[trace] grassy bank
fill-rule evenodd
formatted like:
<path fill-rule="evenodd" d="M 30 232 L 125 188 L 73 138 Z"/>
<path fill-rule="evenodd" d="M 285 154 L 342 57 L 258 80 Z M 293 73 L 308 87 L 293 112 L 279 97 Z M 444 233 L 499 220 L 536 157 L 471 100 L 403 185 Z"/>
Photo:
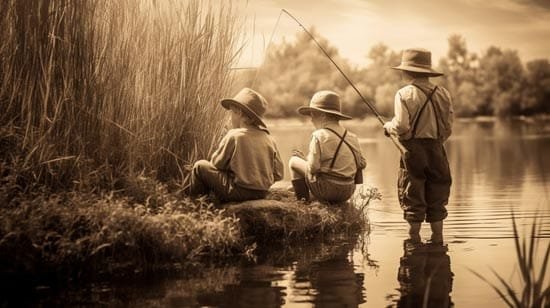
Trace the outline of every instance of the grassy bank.
<path fill-rule="evenodd" d="M 213 259 L 219 261 L 253 254 L 256 247 L 289 243 L 299 241 L 322 240 L 344 234 L 361 233 L 368 225 L 364 211 L 372 198 L 378 198 L 376 190 L 368 190 L 367 198 L 359 197 L 361 202 L 332 206 L 314 202 L 310 204 L 295 201 L 290 191 L 276 191 L 265 200 L 252 201 L 227 205 L 222 208 L 217 208 L 203 200 L 190 200 L 178 191 L 170 192 L 167 186 L 149 178 L 142 177 L 127 183 L 126 193 L 93 193 L 69 192 L 45 194 L 41 192 L 31 194 L 2 190 L 1 198 L 6 199 L 6 193 L 11 194 L 11 200 L 0 209 L 0 275 L 3 281 L 18 282 L 32 285 L 42 283 L 88 280 L 187 270 Z"/>
<path fill-rule="evenodd" d="M 172 269 L 188 265 L 206 256 L 230 256 L 235 251 L 242 251 L 242 241 L 238 221 L 233 217 L 224 215 L 207 203 L 186 199 L 176 193 L 168 193 L 164 185 L 148 183 L 144 178 L 141 186 L 148 199 L 143 204 L 130 197 L 111 194 L 85 194 L 74 192 L 45 195 L 39 194 L 33 197 L 19 199 L 18 205 L 3 207 L 0 211 L 0 254 L 3 275 L 42 280 L 58 280 L 86 278 L 100 278 L 109 275 L 130 275 L 158 271 L 166 267 Z M 145 191 L 151 188 L 155 191 Z"/>

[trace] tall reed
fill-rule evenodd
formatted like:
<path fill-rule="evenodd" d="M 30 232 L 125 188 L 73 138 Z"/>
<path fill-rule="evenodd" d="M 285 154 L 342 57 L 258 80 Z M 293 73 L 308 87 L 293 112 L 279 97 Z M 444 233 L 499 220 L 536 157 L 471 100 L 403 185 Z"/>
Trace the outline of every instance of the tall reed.
<path fill-rule="evenodd" d="M 228 93 L 232 80 L 230 68 L 237 55 L 239 21 L 231 4 L 214 7 L 202 0 L 177 1 L 133 0 L 102 1 L 98 0 L 3 0 L 0 4 L 0 124 L 18 136 L 23 156 L 19 166 L 35 181 L 55 186 L 64 186 L 88 182 L 92 177 L 107 184 L 120 177 L 140 172 L 154 173 L 161 179 L 178 179 L 185 185 L 189 163 L 207 155 L 220 136 L 225 122 L 223 111 L 217 101 Z M 3 148 L 1 154 L 5 160 L 14 149 Z"/>
<path fill-rule="evenodd" d="M 539 253 L 541 239 L 537 236 L 541 230 L 541 222 L 535 219 L 532 224 L 529 236 L 520 238 L 520 234 L 517 225 L 514 213 L 512 212 L 513 231 L 517 265 L 518 266 L 521 279 L 521 288 L 515 288 L 513 284 L 507 281 L 499 274 L 496 271 L 492 270 L 499 283 L 491 282 L 489 279 L 474 271 L 472 271 L 476 276 L 484 281 L 498 294 L 501 299 L 508 307 L 523 308 L 537 308 L 548 307 L 550 304 L 550 285 L 547 274 L 547 268 L 550 257 L 550 243 L 542 248 L 543 255 L 541 262 L 538 264 L 536 258 Z"/>

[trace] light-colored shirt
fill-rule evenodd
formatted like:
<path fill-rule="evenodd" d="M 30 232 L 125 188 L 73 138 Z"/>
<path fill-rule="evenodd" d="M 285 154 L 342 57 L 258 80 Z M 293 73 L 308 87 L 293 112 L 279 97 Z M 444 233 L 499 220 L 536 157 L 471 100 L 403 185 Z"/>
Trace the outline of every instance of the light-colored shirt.
<path fill-rule="evenodd" d="M 312 175 L 319 173 L 326 173 L 342 177 L 349 177 L 353 178 L 357 169 L 353 151 L 344 143 L 342 144 L 332 169 L 331 170 L 330 165 L 340 141 L 340 138 L 330 131 L 324 128 L 313 131 L 312 138 L 309 147 L 309 151 L 307 157 L 308 172 Z M 366 165 L 366 161 L 362 154 L 359 142 L 355 134 L 348 131 L 345 140 L 352 146 L 357 157 L 359 169 L 364 169 Z M 331 123 L 324 126 L 336 131 L 341 136 L 343 136 L 345 129 L 336 123 Z"/>
<path fill-rule="evenodd" d="M 218 169 L 231 172 L 235 175 L 234 183 L 239 186 L 249 189 L 260 190 L 268 190 L 273 183 L 282 179 L 284 172 L 284 166 L 274 140 L 266 131 L 251 126 L 249 127 L 233 129 L 229 130 L 220 143 L 219 148 L 212 154 L 211 163 Z"/>
<path fill-rule="evenodd" d="M 438 107 L 438 116 L 446 117 L 439 120 L 448 125 L 449 129 L 444 129 L 440 126 L 439 131 L 441 140 L 445 140 L 450 136 L 453 119 L 453 112 L 451 96 L 445 88 L 438 86 L 431 99 L 433 103 L 428 102 L 423 112 L 419 115 L 420 110 L 426 101 L 427 97 L 422 90 L 413 85 L 407 85 L 396 92 L 394 103 L 394 109 L 395 115 L 391 121 L 387 122 L 384 126 L 385 129 L 394 135 L 398 135 L 400 139 L 405 140 L 412 138 L 413 121 L 418 121 L 417 125 L 415 138 L 427 138 L 438 139 L 438 126 L 434 109 L 434 105 Z M 420 80 L 415 80 L 414 83 L 429 93 L 436 87 L 428 81 Z"/>

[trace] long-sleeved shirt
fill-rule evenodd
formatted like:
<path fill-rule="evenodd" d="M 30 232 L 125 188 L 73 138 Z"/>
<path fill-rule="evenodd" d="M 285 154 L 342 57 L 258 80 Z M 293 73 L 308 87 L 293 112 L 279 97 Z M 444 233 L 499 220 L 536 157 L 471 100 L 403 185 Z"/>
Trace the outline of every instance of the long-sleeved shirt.
<path fill-rule="evenodd" d="M 234 173 L 234 183 L 239 186 L 249 189 L 260 190 L 268 190 L 273 183 L 282 179 L 284 174 L 284 166 L 274 140 L 267 132 L 255 127 L 247 127 L 229 130 L 220 143 L 219 148 L 212 154 L 211 163 L 218 169 Z"/>
<path fill-rule="evenodd" d="M 395 96 L 394 103 L 394 109 L 395 115 L 391 121 L 387 122 L 383 127 L 392 134 L 398 135 L 400 139 L 405 140 L 412 138 L 413 120 L 418 120 L 415 138 L 428 138 L 437 139 L 439 130 L 439 139 L 444 141 L 450 136 L 453 119 L 453 110 L 451 97 L 449 93 L 445 88 L 438 86 L 431 99 L 433 103 L 428 102 L 423 112 L 419 115 L 420 110 L 426 101 L 427 97 L 422 90 L 413 85 L 408 85 L 398 90 Z M 412 83 L 419 86 L 428 93 L 431 93 L 435 86 L 428 81 L 422 80 L 416 80 Z M 434 104 L 436 107 L 438 116 L 443 118 L 439 119 L 439 128 L 434 110 Z"/>
<path fill-rule="evenodd" d="M 359 142 L 355 134 L 348 131 L 345 139 L 353 148 L 358 161 L 356 166 L 354 154 L 350 148 L 343 142 L 332 169 L 329 167 L 333 158 L 340 140 L 334 133 L 326 129 L 321 128 L 313 132 L 307 157 L 307 164 L 309 172 L 312 176 L 318 173 L 327 173 L 335 176 L 353 178 L 357 169 L 364 169 L 366 165 L 366 161 L 362 154 Z M 324 126 L 336 131 L 341 136 L 343 136 L 345 129 L 336 123 L 331 123 Z"/>

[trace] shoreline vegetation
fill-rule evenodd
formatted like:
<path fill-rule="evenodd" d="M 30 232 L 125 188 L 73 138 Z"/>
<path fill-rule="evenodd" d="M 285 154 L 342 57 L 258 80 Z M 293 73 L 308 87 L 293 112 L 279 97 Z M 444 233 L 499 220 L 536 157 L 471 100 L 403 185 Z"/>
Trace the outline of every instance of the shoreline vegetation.
<path fill-rule="evenodd" d="M 122 192 L 87 193 L 75 192 L 23 194 L 19 192 L 11 192 L 13 201 L 0 208 L 0 274 L 8 285 L 4 290 L 10 290 L 14 286 L 33 286 L 41 284 L 90 281 L 166 273 L 184 273 L 208 264 L 236 258 L 251 257 L 256 249 L 268 245 L 285 245 L 309 240 L 330 241 L 332 237 L 363 234 L 368 226 L 366 210 L 371 200 L 381 198 L 376 189 L 361 189 L 356 200 L 340 205 L 327 205 L 316 202 L 309 204 L 295 201 L 293 193 L 284 189 L 273 190 L 266 199 L 219 206 L 206 199 L 191 200 L 179 191 L 170 191 L 166 185 L 145 177 L 139 177 Z M 8 192 L 3 188 L 2 197 Z"/>

